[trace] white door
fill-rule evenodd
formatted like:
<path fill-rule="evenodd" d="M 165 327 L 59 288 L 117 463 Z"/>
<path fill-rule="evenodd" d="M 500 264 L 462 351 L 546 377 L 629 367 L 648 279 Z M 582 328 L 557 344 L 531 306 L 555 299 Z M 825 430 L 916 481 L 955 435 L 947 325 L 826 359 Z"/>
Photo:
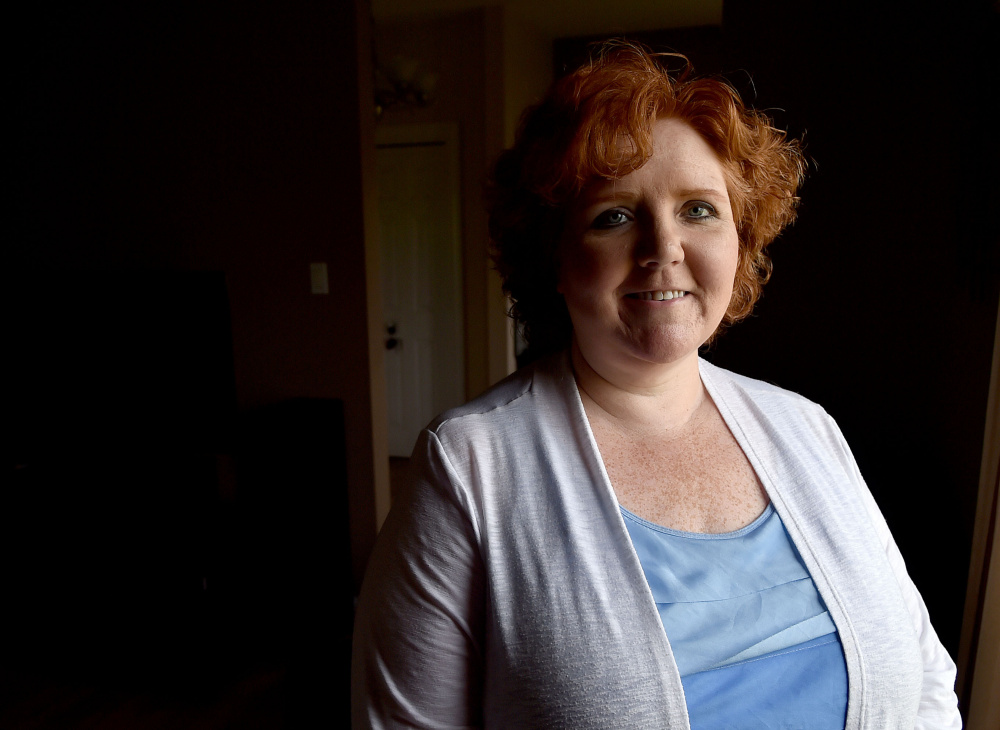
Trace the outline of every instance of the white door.
<path fill-rule="evenodd" d="M 457 133 L 455 125 L 409 125 L 377 128 L 377 176 L 383 279 L 389 436 L 390 456 L 409 456 L 419 432 L 437 413 L 460 404 L 464 398 L 464 359 Z"/>

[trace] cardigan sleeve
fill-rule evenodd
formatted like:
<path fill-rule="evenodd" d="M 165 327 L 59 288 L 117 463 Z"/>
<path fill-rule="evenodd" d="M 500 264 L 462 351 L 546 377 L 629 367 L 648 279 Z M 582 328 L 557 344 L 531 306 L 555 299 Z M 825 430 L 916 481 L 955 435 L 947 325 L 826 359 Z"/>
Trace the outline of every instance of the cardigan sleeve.
<path fill-rule="evenodd" d="M 425 431 L 414 449 L 409 489 L 393 507 L 381 532 L 367 570 L 356 612 L 352 667 L 352 723 L 354 728 L 478 728 L 482 723 L 484 572 L 478 545 L 478 532 L 459 480 L 435 434 Z"/>
<path fill-rule="evenodd" d="M 940 641 L 930 621 L 927 610 L 920 594 L 908 576 L 903 559 L 894 541 L 890 535 L 886 547 L 887 557 L 897 578 L 920 644 L 924 664 L 923 689 L 914 730 L 948 730 L 961 728 L 962 724 L 955 692 L 956 666 Z"/>
<path fill-rule="evenodd" d="M 833 423 L 843 451 L 843 455 L 859 487 L 859 491 L 866 510 L 878 535 L 910 616 L 915 634 L 919 643 L 923 664 L 923 686 L 914 730 L 949 730 L 962 728 L 962 723 L 955 691 L 956 666 L 939 639 L 930 621 L 929 615 L 921 595 L 909 576 L 902 556 L 892 536 L 888 526 L 870 491 L 866 486 L 851 452 L 839 428 Z"/>

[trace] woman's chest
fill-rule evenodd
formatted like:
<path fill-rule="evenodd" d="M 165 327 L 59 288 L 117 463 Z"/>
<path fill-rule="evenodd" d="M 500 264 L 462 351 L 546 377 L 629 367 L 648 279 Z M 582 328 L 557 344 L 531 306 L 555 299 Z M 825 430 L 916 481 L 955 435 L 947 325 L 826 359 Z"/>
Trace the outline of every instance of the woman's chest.
<path fill-rule="evenodd" d="M 647 437 L 631 437 L 596 426 L 594 432 L 608 476 L 620 503 L 628 510 L 650 522 L 675 529 L 692 532 L 729 532 L 745 526 L 757 518 L 767 506 L 768 498 L 748 460 L 722 421 L 702 428 L 683 439 L 660 439 Z"/>

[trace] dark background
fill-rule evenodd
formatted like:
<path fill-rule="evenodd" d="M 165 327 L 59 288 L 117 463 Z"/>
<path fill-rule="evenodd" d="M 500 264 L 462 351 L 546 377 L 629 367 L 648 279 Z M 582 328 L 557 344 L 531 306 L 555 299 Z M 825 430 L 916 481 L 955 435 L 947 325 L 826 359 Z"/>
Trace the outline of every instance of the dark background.
<path fill-rule="evenodd" d="M 173 627 L 179 637 L 197 633 L 218 620 L 240 648 L 243 665 L 207 665 L 200 692 L 215 692 L 212 666 L 237 673 L 254 661 L 324 667 L 323 658 L 303 653 L 324 619 L 307 609 L 316 593 L 287 585 L 287 574 L 323 585 L 329 560 L 331 582 L 350 558 L 339 544 L 312 542 L 282 521 L 290 513 L 305 514 L 307 528 L 322 532 L 320 515 L 345 515 L 339 498 L 293 507 L 260 496 L 267 487 L 247 486 L 241 526 L 224 527 L 226 467 L 253 452 L 254 437 L 286 423 L 283 413 L 256 414 L 296 396 L 347 399 L 347 419 L 358 387 L 351 367 L 365 368 L 356 38 L 352 3 L 86 3 L 86 7 L 34 4 L 11 30 L 14 40 L 11 233 L 7 242 L 7 313 L 14 346 L 49 358 L 48 383 L 75 383 L 76 392 L 40 385 L 38 374 L 7 380 L 8 432 L 29 434 L 43 402 L 52 421 L 70 423 L 42 440 L 13 439 L 14 477 L 4 489 L 9 601 L 20 622 L 11 625 L 4 656 L 11 677 L 22 672 L 20 660 L 40 671 L 91 671 L 89 656 L 117 677 L 135 671 L 153 683 L 164 681 L 153 668 L 165 656 L 184 678 L 204 660 L 205 644 L 176 644 L 155 629 L 166 610 L 133 634 L 101 613 L 103 635 L 88 634 L 94 615 L 86 606 L 118 605 L 122 596 L 177 591 L 160 604 L 184 615 Z M 798 222 L 772 246 L 775 273 L 753 317 L 722 337 L 707 355 L 717 363 L 796 391 L 823 404 L 839 422 L 906 558 L 944 643 L 957 656 L 999 289 L 997 223 L 997 12 L 989 3 L 954 2 L 919 8 L 825 3 L 726 1 L 722 29 L 673 32 L 651 40 L 677 47 L 691 57 L 697 71 L 724 73 L 752 105 L 771 110 L 777 125 L 804 139 L 812 163 Z M 202 273 L 221 287 L 202 293 L 212 315 L 184 346 L 214 351 L 190 388 L 211 388 L 183 417 L 177 403 L 187 401 L 160 383 L 179 367 L 166 358 L 112 399 L 121 412 L 147 412 L 199 437 L 164 468 L 164 453 L 137 455 L 132 425 L 80 410 L 101 410 L 95 394 L 81 395 L 91 368 L 73 349 L 38 345 L 50 336 L 92 354 L 98 341 L 74 343 L 72 329 L 90 287 L 108 292 L 99 304 L 115 312 L 100 337 L 136 326 L 127 315 L 136 276 L 172 281 L 166 292 Z M 198 607 L 205 556 L 231 568 L 230 617 Z M 333 295 L 320 312 L 305 297 L 299 262 L 330 259 Z M 247 571 L 268 560 L 261 545 L 278 545 L 253 536 L 296 533 L 302 551 L 274 546 L 284 562 L 248 589 Z M 58 455 L 60 482 L 43 488 L 18 470 L 42 452 Z M 290 634 L 274 629 L 273 615 L 246 607 L 248 592 L 270 590 L 283 622 L 300 620 Z M 13 282 L 76 281 L 87 285 L 53 287 L 54 312 Z M 118 582 L 110 568 L 87 584 L 72 567 L 96 560 L 134 571 Z M 93 453 L 109 454 L 114 480 L 95 478 Z M 125 472 L 141 496 L 139 507 L 123 505 Z M 171 550 L 171 523 L 199 537 Z M 327 699 L 297 703 L 320 717 L 334 714 Z M 218 538 L 233 535 L 237 555 L 222 562 Z M 67 464 L 65 453 L 88 454 L 90 473 Z M 555 65 L 581 43 L 556 44 Z M 155 494 L 173 495 L 164 511 L 152 509 Z M 105 530 L 89 545 L 82 522 Z M 318 467 L 327 484 L 344 465 Z M 156 561 L 154 566 L 130 553 L 140 546 Z M 40 589 L 50 578 L 67 577 L 63 587 Z M 152 348 L 155 335 L 124 340 Z M 273 457 L 253 473 L 276 474 Z"/>
<path fill-rule="evenodd" d="M 0 727 L 314 727 L 345 719 L 347 705 L 353 578 L 349 515 L 367 508 L 348 496 L 348 468 L 371 457 L 361 198 L 356 7 L 350 2 L 103 2 L 39 3 L 26 7 L 8 27 L 13 57 L 8 140 L 11 233 L 5 243 L 4 289 L 7 376 L 5 382 L 6 479 L 0 492 L 0 552 L 3 556 L 6 629 L 0 639 Z M 331 294 L 320 298 L 309 294 L 308 262 L 329 261 Z"/>

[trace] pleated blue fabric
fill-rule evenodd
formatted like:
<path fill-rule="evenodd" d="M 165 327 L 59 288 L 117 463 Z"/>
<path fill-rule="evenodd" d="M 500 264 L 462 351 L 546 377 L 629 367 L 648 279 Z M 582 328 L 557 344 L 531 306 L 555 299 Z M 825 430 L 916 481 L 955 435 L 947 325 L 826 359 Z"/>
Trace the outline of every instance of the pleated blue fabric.
<path fill-rule="evenodd" d="M 815 730 L 844 727 L 847 707 L 847 673 L 842 648 L 833 622 L 803 562 L 776 512 L 770 505 L 758 519 L 738 531 L 720 534 L 682 532 L 651 523 L 622 508 L 623 517 L 648 583 L 680 671 L 692 729 L 743 728 L 809 728 Z"/>

